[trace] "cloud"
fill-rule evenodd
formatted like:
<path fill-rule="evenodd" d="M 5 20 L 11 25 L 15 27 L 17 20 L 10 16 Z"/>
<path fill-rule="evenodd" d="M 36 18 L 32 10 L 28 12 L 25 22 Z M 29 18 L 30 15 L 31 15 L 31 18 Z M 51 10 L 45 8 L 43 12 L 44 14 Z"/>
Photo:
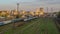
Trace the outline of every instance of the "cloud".
<path fill-rule="evenodd" d="M 35 0 L 38 1 L 57 1 L 55 0 Z"/>
<path fill-rule="evenodd" d="M 20 2 L 33 2 L 37 0 L 35 0 L 17 0 Z"/>
<path fill-rule="evenodd" d="M 41 2 L 47 4 L 60 4 L 60 0 L 36 0 L 36 2 Z"/>
<path fill-rule="evenodd" d="M 49 2 L 46 4 L 60 4 L 60 1 L 56 1 L 54 2 Z"/>

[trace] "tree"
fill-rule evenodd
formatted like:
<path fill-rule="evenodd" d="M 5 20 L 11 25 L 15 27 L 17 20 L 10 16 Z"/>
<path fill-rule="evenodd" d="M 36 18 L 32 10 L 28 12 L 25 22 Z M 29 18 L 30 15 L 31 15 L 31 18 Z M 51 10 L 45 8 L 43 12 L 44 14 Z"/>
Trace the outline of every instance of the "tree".
<path fill-rule="evenodd" d="M 19 15 L 17 15 L 16 18 L 19 18 Z"/>

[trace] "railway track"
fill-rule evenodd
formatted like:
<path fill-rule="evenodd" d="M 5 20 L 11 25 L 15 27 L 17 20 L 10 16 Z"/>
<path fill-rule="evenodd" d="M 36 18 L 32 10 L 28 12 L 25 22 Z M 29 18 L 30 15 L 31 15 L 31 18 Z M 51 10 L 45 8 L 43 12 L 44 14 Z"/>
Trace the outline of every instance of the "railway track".
<path fill-rule="evenodd" d="M 16 30 L 11 31 L 7 31 L 7 33 L 10 32 L 9 34 L 58 34 L 58 32 L 54 24 L 54 23 L 51 18 L 47 19 L 49 18 L 37 18 L 39 19 L 32 20 L 27 23 L 26 22 L 26 26 L 24 25 L 20 27 L 16 28 Z M 31 24 L 28 24 L 29 23 Z M 13 33 L 13 31 L 14 31 L 14 32 Z"/>
<path fill-rule="evenodd" d="M 55 18 L 55 23 L 58 30 L 60 33 L 60 19 L 58 18 L 59 19 Z"/>
<path fill-rule="evenodd" d="M 1 33 L 5 32 L 5 31 L 8 31 L 8 30 L 13 28 L 13 23 L 11 23 L 0 27 L 0 29 L 2 28 L 2 31 L 0 30 Z M 15 23 L 15 26 L 19 26 L 20 28 L 21 24 L 25 23 L 25 22 L 22 23 L 22 22 L 20 22 L 18 21 L 19 23 Z M 9 29 L 6 29 L 8 26 L 7 25 L 9 25 Z M 8 22 L 11 22 L 11 21 L 8 21 Z M 4 26 L 7 26 L 4 28 Z M 7 21 L 4 21 L 7 22 Z M 26 23 L 27 24 L 27 23 Z M 15 28 L 14 28 L 15 29 Z"/>
<path fill-rule="evenodd" d="M 36 23 L 28 27 L 26 26 L 25 28 L 22 29 L 22 31 L 19 32 L 18 34 L 54 34 L 54 33 L 57 34 L 58 31 L 57 30 L 54 24 L 54 22 L 52 22 L 52 20 L 49 19 L 46 19 L 44 18 L 44 19 L 42 19 L 41 18 L 37 21 L 38 23 Z M 53 31 L 52 33 L 51 31 Z M 20 32 L 22 32 L 20 33 Z M 40 20 L 41 19 L 41 20 Z M 43 21 L 42 21 L 43 20 Z M 51 22 L 51 23 L 50 22 Z M 27 27 L 27 28 L 26 27 Z"/>

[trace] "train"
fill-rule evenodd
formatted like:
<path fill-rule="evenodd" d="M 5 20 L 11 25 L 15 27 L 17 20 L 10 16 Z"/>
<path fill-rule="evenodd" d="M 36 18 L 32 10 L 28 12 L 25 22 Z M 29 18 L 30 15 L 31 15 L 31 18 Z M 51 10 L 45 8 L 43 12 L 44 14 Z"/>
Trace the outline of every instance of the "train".
<path fill-rule="evenodd" d="M 20 19 L 15 19 L 11 20 L 3 21 L 0 22 L 0 26 L 5 25 L 11 23 L 15 23 L 21 21 L 19 20 L 23 20 L 19 18 Z"/>
<path fill-rule="evenodd" d="M 17 22 L 24 21 L 28 21 L 36 18 L 38 17 L 28 17 L 30 18 L 21 19 L 23 18 L 14 19 L 6 21 L 4 21 L 0 22 L 0 26 L 5 25 L 11 23 L 16 23 L 17 25 Z M 22 24 L 23 24 L 23 23 L 22 22 Z M 20 25 L 21 25 L 21 24 L 20 23 Z"/>
<path fill-rule="evenodd" d="M 0 22 L 0 26 L 4 25 L 4 22 Z"/>
<path fill-rule="evenodd" d="M 28 21 L 34 19 L 38 18 L 37 17 L 34 17 L 30 18 L 24 19 L 24 21 Z"/>

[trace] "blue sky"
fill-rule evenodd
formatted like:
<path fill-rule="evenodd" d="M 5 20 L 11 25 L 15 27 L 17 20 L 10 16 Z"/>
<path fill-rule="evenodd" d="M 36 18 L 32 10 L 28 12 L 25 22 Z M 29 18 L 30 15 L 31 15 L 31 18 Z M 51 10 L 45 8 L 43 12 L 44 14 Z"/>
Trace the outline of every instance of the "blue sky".
<path fill-rule="evenodd" d="M 20 3 L 20 9 L 27 9 L 25 10 L 33 9 L 41 7 L 47 7 L 51 8 L 51 7 L 60 9 L 59 5 L 60 7 L 60 0 L 0 0 L 0 10 L 9 9 L 16 9 L 16 3 Z"/>

